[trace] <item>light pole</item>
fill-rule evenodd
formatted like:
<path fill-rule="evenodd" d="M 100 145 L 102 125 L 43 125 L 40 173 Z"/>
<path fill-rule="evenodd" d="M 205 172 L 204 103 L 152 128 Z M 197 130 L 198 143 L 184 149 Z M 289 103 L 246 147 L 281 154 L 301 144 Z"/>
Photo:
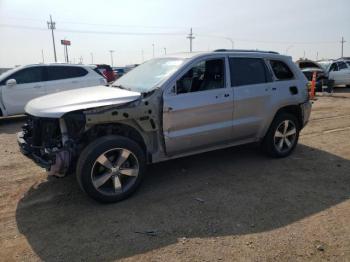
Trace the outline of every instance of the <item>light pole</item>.
<path fill-rule="evenodd" d="M 229 37 L 225 37 L 225 39 L 230 41 L 231 42 L 231 46 L 233 50 L 234 48 L 234 43 L 233 39 Z"/>
<path fill-rule="evenodd" d="M 346 41 L 345 42 L 344 37 L 342 37 L 341 44 L 341 59 L 343 56 L 343 46 Z"/>
<path fill-rule="evenodd" d="M 91 60 L 91 64 L 93 64 L 93 54 L 94 53 L 90 52 Z"/>
<path fill-rule="evenodd" d="M 110 54 L 111 62 L 111 67 L 113 67 L 113 54 L 115 50 L 109 50 Z"/>
<path fill-rule="evenodd" d="M 166 47 L 164 47 L 164 53 L 166 56 L 167 52 Z"/>
<path fill-rule="evenodd" d="M 291 45 L 287 47 L 286 50 L 285 54 L 287 55 L 289 50 L 294 46 L 292 45 Z"/>
<path fill-rule="evenodd" d="M 42 61 L 42 63 L 45 63 L 44 57 L 44 53 L 43 49 L 41 49 Z"/>
<path fill-rule="evenodd" d="M 155 46 L 153 42 L 152 44 L 152 55 L 153 59 L 155 55 Z"/>

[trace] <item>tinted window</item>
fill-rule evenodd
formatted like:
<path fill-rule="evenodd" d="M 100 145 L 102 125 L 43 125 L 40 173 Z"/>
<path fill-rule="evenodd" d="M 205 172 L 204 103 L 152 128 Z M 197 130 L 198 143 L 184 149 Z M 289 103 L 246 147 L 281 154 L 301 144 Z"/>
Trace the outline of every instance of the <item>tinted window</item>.
<path fill-rule="evenodd" d="M 65 79 L 70 78 L 81 77 L 87 74 L 88 72 L 84 69 L 80 67 L 66 66 L 49 66 L 48 69 L 48 80 L 54 80 Z"/>
<path fill-rule="evenodd" d="M 346 69 L 347 69 L 347 67 L 345 63 L 346 62 L 338 62 L 338 66 L 339 70 Z"/>
<path fill-rule="evenodd" d="M 203 61 L 198 63 L 194 66 L 182 77 L 177 81 L 176 86 L 177 94 L 192 92 L 202 91 L 216 89 L 225 87 L 224 80 L 224 74 L 225 70 L 224 63 L 224 59 L 214 59 L 210 60 Z"/>
<path fill-rule="evenodd" d="M 330 66 L 330 70 L 328 71 L 338 71 L 338 67 L 336 63 L 334 63 Z"/>
<path fill-rule="evenodd" d="M 7 77 L 6 81 L 9 79 L 15 79 L 17 83 L 17 84 L 21 84 L 38 82 L 45 81 L 44 76 L 44 68 L 42 67 L 32 67 L 30 68 L 26 68 L 17 72 L 12 75 L 8 77 Z"/>
<path fill-rule="evenodd" d="M 269 81 L 268 71 L 264 62 L 262 59 L 254 58 L 230 58 L 229 60 L 230 66 L 231 86 L 236 86 L 256 84 L 265 83 Z"/>
<path fill-rule="evenodd" d="M 288 80 L 293 78 L 294 76 L 291 70 L 290 69 L 284 62 L 276 60 L 270 60 L 270 64 L 275 75 L 278 80 Z"/>

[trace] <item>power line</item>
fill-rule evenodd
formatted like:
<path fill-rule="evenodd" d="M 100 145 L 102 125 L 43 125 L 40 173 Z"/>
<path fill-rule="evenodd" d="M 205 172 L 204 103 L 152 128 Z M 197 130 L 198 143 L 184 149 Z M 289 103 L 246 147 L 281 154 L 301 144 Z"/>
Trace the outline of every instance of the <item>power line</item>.
<path fill-rule="evenodd" d="M 160 26 L 148 25 L 150 26 L 144 25 L 128 25 L 116 24 L 96 23 L 85 22 L 69 21 L 64 21 L 59 20 L 60 24 L 74 24 L 81 25 L 96 26 L 115 27 L 120 27 L 139 28 L 145 28 L 164 29 L 186 29 L 186 27 L 165 26 Z M 5 18 L 15 20 L 20 20 L 29 21 L 40 22 L 40 23 L 44 21 L 44 19 L 25 18 L 15 17 L 6 17 L 6 16 L 2 18 Z"/>

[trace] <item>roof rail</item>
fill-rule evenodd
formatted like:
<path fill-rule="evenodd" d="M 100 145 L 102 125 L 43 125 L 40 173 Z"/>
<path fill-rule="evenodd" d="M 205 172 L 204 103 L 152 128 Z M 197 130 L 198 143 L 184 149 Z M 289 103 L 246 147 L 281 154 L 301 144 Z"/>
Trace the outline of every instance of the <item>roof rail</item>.
<path fill-rule="evenodd" d="M 255 52 L 258 53 L 266 53 L 275 54 L 279 54 L 278 52 L 272 51 L 255 50 L 251 50 L 237 49 L 217 49 L 213 51 L 216 52 L 240 52 L 255 53 Z"/>

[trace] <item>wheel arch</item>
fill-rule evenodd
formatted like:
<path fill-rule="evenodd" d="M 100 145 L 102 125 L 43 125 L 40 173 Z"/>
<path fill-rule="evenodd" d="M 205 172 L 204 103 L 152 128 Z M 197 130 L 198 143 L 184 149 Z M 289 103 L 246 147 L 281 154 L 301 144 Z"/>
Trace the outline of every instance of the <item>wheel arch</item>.
<path fill-rule="evenodd" d="M 151 159 L 151 156 L 148 151 L 148 141 L 141 133 L 137 128 L 132 125 L 125 123 L 107 123 L 105 124 L 97 124 L 93 126 L 86 131 L 84 135 L 85 140 L 89 143 L 97 138 L 102 136 L 113 135 L 118 135 L 129 138 L 139 144 L 145 154 L 148 163 Z"/>
<path fill-rule="evenodd" d="M 294 115 L 297 119 L 299 123 L 299 126 L 302 127 L 303 123 L 303 116 L 301 107 L 298 105 L 290 105 L 282 107 L 275 113 L 275 115 L 273 119 L 275 119 L 278 114 L 283 113 L 288 113 Z"/>

